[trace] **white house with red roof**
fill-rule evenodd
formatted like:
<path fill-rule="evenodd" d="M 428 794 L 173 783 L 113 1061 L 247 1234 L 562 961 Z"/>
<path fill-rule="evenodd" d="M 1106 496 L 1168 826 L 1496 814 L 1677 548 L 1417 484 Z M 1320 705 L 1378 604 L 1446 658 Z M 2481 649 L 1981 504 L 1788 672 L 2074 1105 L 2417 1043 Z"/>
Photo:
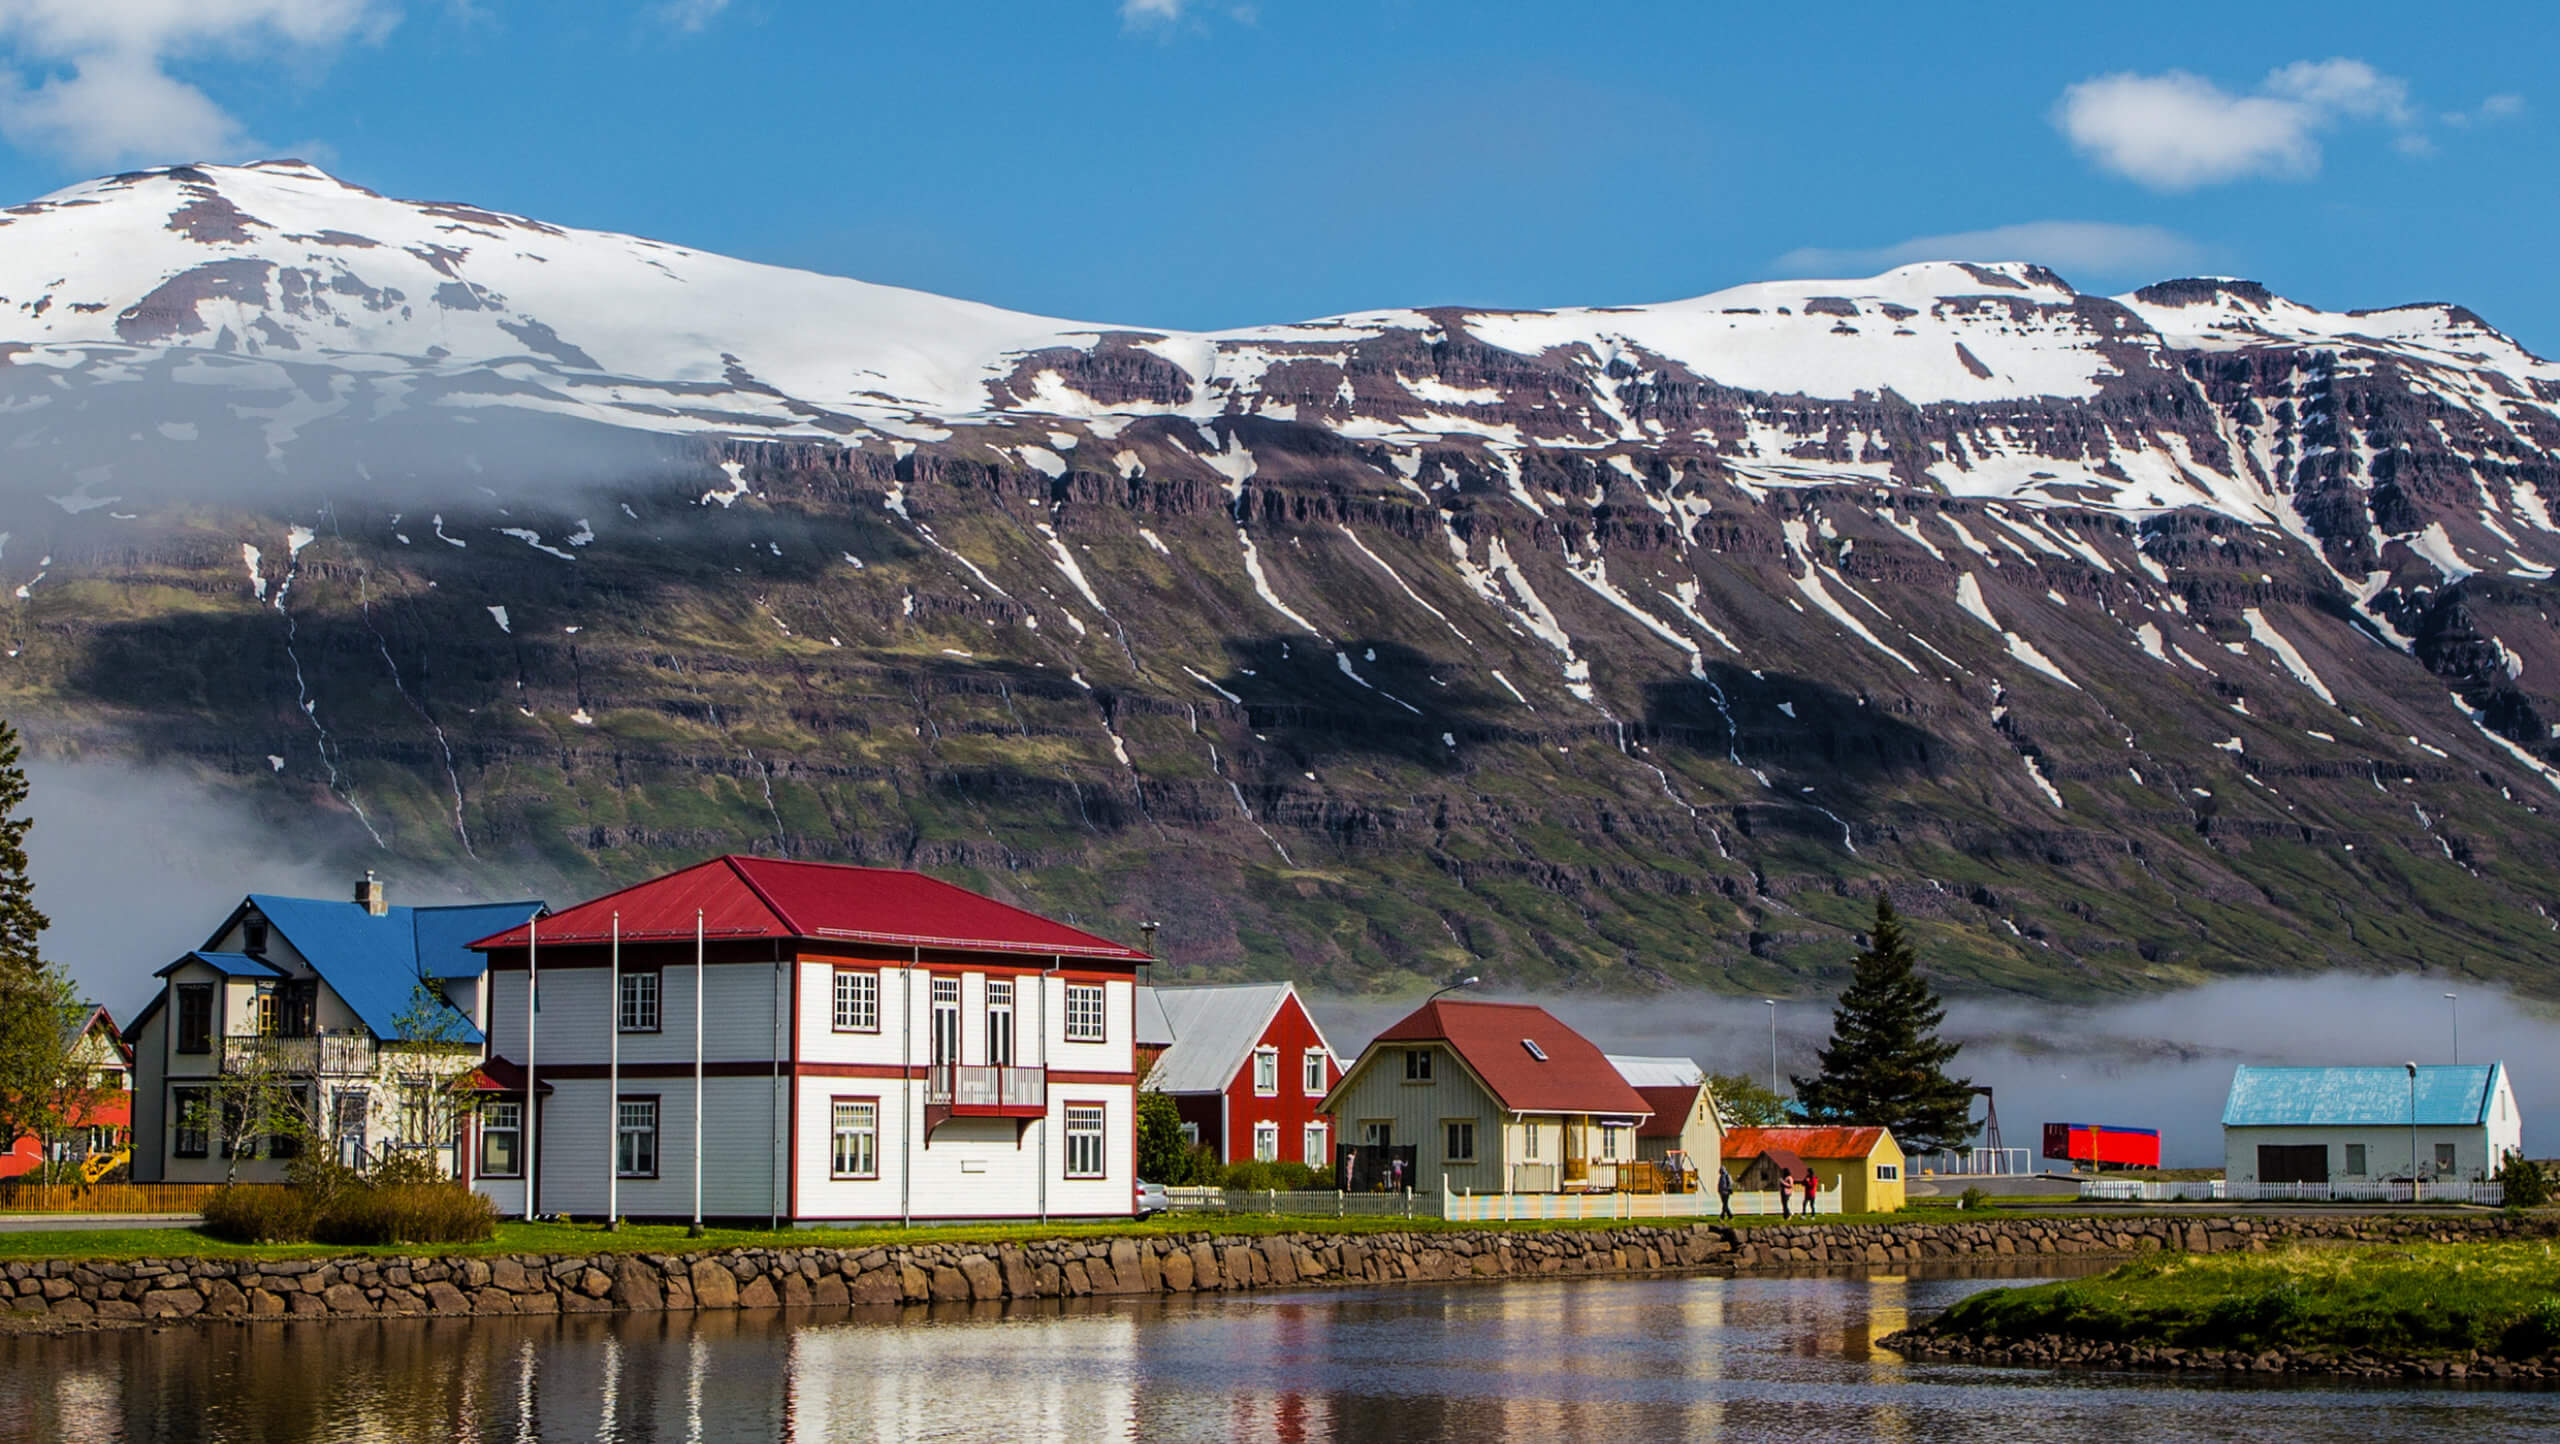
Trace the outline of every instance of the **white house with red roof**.
<path fill-rule="evenodd" d="M 1325 1103 L 1346 1143 L 1355 1146 L 1351 1187 L 1370 1186 L 1380 1163 L 1392 1178 L 1398 1167 L 1416 1190 L 1504 1193 L 1604 1190 L 1615 1186 L 1616 1165 L 1636 1158 L 1635 1133 L 1653 1109 L 1596 1046 L 1537 1005 L 1445 999 L 1433 1000 L 1379 1034 L 1348 1069 Z"/>
<path fill-rule="evenodd" d="M 723 855 L 477 941 L 490 966 L 488 1102 L 481 1110 L 479 1187 L 512 1214 L 803 1221 L 1129 1216 L 1135 1209 L 1134 1000 L 1141 951 L 914 872 Z"/>
<path fill-rule="evenodd" d="M 1341 1065 L 1291 982 L 1147 989 L 1141 1004 L 1142 1018 L 1152 1002 L 1167 1041 L 1142 1086 L 1175 1098 L 1188 1142 L 1210 1147 L 1220 1162 L 1283 1161 L 1332 1168 L 1332 1131 L 1322 1103 L 1342 1074 Z"/>

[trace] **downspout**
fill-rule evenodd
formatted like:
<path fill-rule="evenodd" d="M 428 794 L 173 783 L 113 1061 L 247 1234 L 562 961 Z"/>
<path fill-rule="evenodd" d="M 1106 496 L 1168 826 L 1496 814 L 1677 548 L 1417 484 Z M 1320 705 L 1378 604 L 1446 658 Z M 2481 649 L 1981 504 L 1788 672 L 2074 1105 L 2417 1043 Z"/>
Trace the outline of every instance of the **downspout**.
<path fill-rule="evenodd" d="M 901 1228 L 911 1226 L 913 1132 L 918 1121 L 913 1104 L 912 989 L 915 971 L 920 967 L 920 946 L 911 950 L 911 967 L 903 972 L 901 994 L 902 1028 L 901 1063 Z"/>
<path fill-rule="evenodd" d="M 1043 1075 L 1043 1113 L 1039 1121 L 1041 1142 L 1038 1151 L 1039 1187 L 1038 1192 L 1040 1220 L 1044 1226 L 1048 1220 L 1049 1144 L 1049 1118 L 1051 1102 L 1048 1080 L 1050 1060 L 1047 1049 L 1049 1037 L 1046 1027 L 1049 979 L 1062 969 L 1062 957 L 1053 954 L 1051 965 L 1043 971 L 1040 994 L 1041 1060 Z"/>
<path fill-rule="evenodd" d="M 702 1157 L 704 1072 L 704 1000 L 705 982 L 704 914 L 697 908 L 694 1043 L 692 1182 L 693 1186 L 692 1215 L 689 1237 L 701 1238 L 704 1232 L 702 1208 Z"/>
<path fill-rule="evenodd" d="M 618 1231 L 619 1128 L 618 1123 L 619 1093 L 619 910 L 612 913 L 609 955 L 610 984 L 607 997 L 607 1015 L 609 1047 L 608 1084 L 605 1112 L 608 1129 L 608 1184 L 604 1227 L 607 1232 Z"/>
<path fill-rule="evenodd" d="M 533 1222 L 537 1216 L 539 1135 L 538 1116 L 538 1090 L 536 1073 L 538 1018 L 538 912 L 528 922 L 528 998 L 525 1121 L 524 1136 L 530 1145 L 525 1150 L 525 1222 Z"/>

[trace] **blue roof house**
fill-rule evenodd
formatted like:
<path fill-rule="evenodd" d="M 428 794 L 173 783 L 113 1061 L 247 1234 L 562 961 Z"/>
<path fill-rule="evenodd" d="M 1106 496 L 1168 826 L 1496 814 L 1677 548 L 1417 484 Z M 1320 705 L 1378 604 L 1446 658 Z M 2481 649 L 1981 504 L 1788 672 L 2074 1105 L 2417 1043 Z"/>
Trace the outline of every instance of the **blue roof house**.
<path fill-rule="evenodd" d="M 2231 1198 L 2388 1196 L 2391 1185 L 2479 1182 L 2493 1177 L 2507 1158 L 2521 1152 L 2521 1120 L 2505 1066 L 2493 1064 L 2236 1068 L 2223 1116 L 2226 1191 Z"/>
<path fill-rule="evenodd" d="M 157 971 L 163 987 L 124 1032 L 134 1051 L 133 1170 L 137 1183 L 278 1179 L 297 1149 L 313 1138 L 351 1163 L 376 1159 L 387 1149 L 426 1149 L 447 1172 L 468 1175 L 471 1164 L 442 1081 L 480 1065 L 488 1022 L 485 957 L 465 944 L 522 922 L 542 907 L 535 901 L 431 907 L 391 906 L 381 883 L 368 871 L 349 902 L 250 894 L 195 949 Z M 250 1111 L 290 1111 L 296 1128 L 262 1128 Z"/>

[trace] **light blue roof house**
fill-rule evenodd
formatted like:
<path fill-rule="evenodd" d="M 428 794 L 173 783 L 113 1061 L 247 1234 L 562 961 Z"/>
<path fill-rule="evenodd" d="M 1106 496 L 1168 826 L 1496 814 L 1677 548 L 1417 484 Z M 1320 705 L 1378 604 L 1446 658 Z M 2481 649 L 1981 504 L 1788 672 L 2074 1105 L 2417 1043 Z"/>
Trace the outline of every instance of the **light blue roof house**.
<path fill-rule="evenodd" d="M 2406 1181 L 2479 1181 L 2492 1177 L 2508 1156 L 2521 1152 L 2521 1120 L 2504 1063 L 2486 1064 L 2236 1068 L 2223 1115 L 2226 1187 L 2233 1197 L 2249 1197 L 2252 1188 L 2295 1190 L 2324 1184 L 2341 1193 Z"/>
<path fill-rule="evenodd" d="M 421 1101 L 442 1075 L 476 1065 L 484 1045 L 486 957 L 465 944 L 518 924 L 541 909 L 537 901 L 423 907 L 390 905 L 381 883 L 368 873 L 347 902 L 251 893 L 196 948 L 156 972 L 163 986 L 124 1033 L 135 1052 L 134 1173 L 139 1182 L 274 1178 L 302 1139 L 316 1132 L 350 1161 L 379 1157 L 385 1148 L 429 1148 L 444 1167 L 462 1170 L 449 1111 Z M 265 1079 L 285 1092 L 302 1128 L 269 1134 L 225 1118 L 225 1110 L 246 1107 L 241 1079 Z"/>

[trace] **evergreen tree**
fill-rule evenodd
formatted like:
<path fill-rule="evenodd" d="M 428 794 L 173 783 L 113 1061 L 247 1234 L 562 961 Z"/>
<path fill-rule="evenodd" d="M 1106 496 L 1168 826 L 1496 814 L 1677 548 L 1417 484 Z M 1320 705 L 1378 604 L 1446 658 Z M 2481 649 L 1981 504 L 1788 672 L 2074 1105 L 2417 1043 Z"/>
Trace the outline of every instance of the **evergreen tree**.
<path fill-rule="evenodd" d="M 0 1147 L 30 1134 L 48 1143 L 85 1110 L 93 1093 L 73 1056 L 74 1030 L 82 1014 L 74 984 L 43 960 L 39 940 L 49 921 L 34 907 L 25 841 L 33 820 L 20 815 L 29 796 L 17 734 L 11 725 L 0 721 Z"/>
<path fill-rule="evenodd" d="M 1917 960 L 1890 902 L 1879 896 L 1868 948 L 1853 960 L 1853 977 L 1836 1005 L 1831 1040 L 1818 1056 L 1821 1067 L 1817 1077 L 1792 1079 L 1800 1108 L 1814 1122 L 1885 1126 L 1908 1153 L 1960 1146 L 1972 1137 L 1970 1082 L 1944 1072 L 1961 1047 L 1936 1037 L 1946 1011 L 1928 982 L 1917 974 Z"/>

